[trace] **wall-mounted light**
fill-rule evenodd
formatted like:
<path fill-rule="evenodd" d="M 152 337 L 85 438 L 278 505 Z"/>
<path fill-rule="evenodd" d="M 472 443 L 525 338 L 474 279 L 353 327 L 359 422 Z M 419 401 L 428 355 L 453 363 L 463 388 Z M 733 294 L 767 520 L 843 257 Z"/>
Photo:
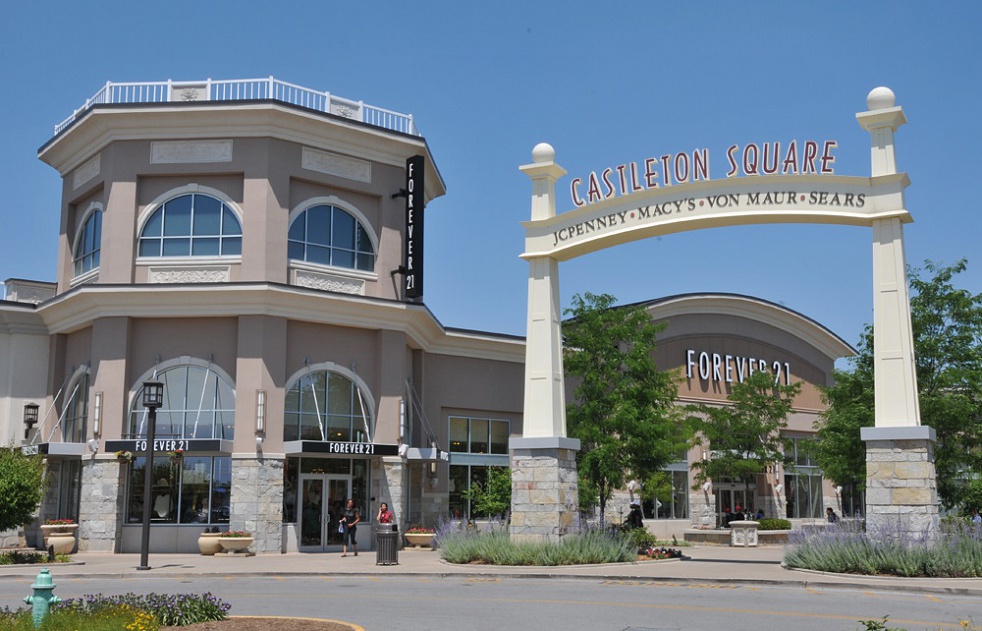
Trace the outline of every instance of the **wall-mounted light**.
<path fill-rule="evenodd" d="M 89 450 L 94 454 L 98 452 L 99 448 L 99 444 L 97 440 L 93 438 L 88 440 L 87 443 Z"/>
<path fill-rule="evenodd" d="M 25 432 L 25 440 L 29 438 L 30 432 L 37 423 L 38 422 L 39 404 L 29 403 L 24 405 L 23 422 L 26 427 Z"/>
<path fill-rule="evenodd" d="M 708 492 L 710 491 L 712 487 L 712 483 L 710 481 L 706 481 L 702 486 L 702 488 L 704 492 Z"/>
<path fill-rule="evenodd" d="M 98 438 L 101 434 L 101 426 L 103 402 L 103 392 L 96 392 L 94 396 L 93 419 L 93 435 Z"/>
<path fill-rule="evenodd" d="M 835 490 L 836 494 L 837 495 L 841 495 L 843 488 L 842 486 L 836 486 Z"/>
<path fill-rule="evenodd" d="M 776 493 L 780 494 L 783 490 L 783 484 L 780 483 L 776 485 L 775 488 Z"/>
<path fill-rule="evenodd" d="M 261 434 L 265 432 L 266 398 L 266 391 L 261 389 L 256 391 L 256 433 Z"/>

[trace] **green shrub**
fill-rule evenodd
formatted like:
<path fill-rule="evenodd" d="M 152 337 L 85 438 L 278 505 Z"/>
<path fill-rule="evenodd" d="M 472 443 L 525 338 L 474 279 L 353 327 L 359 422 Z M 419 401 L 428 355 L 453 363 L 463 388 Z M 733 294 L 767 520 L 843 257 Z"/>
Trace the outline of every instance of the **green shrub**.
<path fill-rule="evenodd" d="M 453 564 L 482 563 L 493 565 L 548 566 L 606 563 L 635 561 L 637 554 L 637 549 L 628 537 L 602 530 L 589 530 L 564 536 L 559 543 L 512 542 L 509 533 L 501 527 L 488 531 L 461 530 L 443 527 L 437 532 L 437 544 L 443 559 Z"/>
<path fill-rule="evenodd" d="M 959 530 L 942 532 L 934 541 L 915 541 L 908 536 L 881 534 L 874 539 L 863 533 L 840 527 L 834 527 L 811 533 L 795 532 L 785 557 L 786 564 L 791 567 L 830 572 L 874 575 L 885 574 L 909 577 L 982 577 L 982 528 L 965 527 Z"/>
<path fill-rule="evenodd" d="M 649 549 L 655 547 L 658 543 L 657 537 L 643 528 L 637 528 L 625 531 L 632 545 L 639 551 Z"/>
<path fill-rule="evenodd" d="M 154 594 L 142 595 L 128 593 L 123 595 L 110 596 L 96 595 L 87 595 L 79 599 L 68 599 L 54 606 L 52 610 L 63 611 L 72 611 L 83 614 L 92 614 L 108 607 L 123 606 L 148 612 L 161 626 L 184 626 L 201 622 L 226 619 L 230 604 L 216 598 L 209 593 L 198 595 L 187 594 L 173 595 Z"/>
<path fill-rule="evenodd" d="M 770 518 L 766 518 L 759 520 L 758 530 L 790 530 L 792 526 L 790 521 L 786 519 Z"/>

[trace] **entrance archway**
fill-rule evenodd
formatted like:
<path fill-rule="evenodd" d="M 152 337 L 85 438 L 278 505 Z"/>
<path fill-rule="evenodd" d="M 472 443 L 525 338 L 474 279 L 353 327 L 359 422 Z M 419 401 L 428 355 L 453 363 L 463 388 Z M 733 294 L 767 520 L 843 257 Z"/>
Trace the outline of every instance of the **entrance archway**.
<path fill-rule="evenodd" d="M 867 525 L 872 531 L 881 526 L 896 528 L 897 505 L 908 506 L 919 517 L 900 526 L 906 530 L 934 533 L 938 523 L 936 488 L 932 458 L 934 430 L 920 425 L 902 225 L 912 221 L 903 197 L 910 178 L 897 172 L 893 133 L 907 121 L 891 90 L 880 87 L 868 93 L 868 111 L 856 114 L 860 125 L 871 134 L 871 177 L 832 176 L 827 142 L 816 169 L 819 149 L 811 150 L 812 169 L 800 163 L 796 152 L 792 166 L 796 174 L 750 175 L 722 180 L 708 180 L 708 152 L 685 159 L 687 178 L 701 159 L 706 179 L 670 184 L 665 173 L 659 186 L 656 164 L 622 165 L 590 176 L 586 202 L 578 193 L 575 178 L 571 187 L 575 209 L 556 215 L 555 183 L 567 172 L 555 162 L 555 149 L 543 142 L 532 150 L 533 163 L 519 168 L 532 180 L 531 220 L 523 223 L 526 233 L 524 258 L 529 262 L 524 418 L 524 436 L 511 441 L 513 475 L 512 537 L 556 540 L 573 524 L 577 512 L 575 454 L 580 442 L 566 436 L 565 402 L 559 294 L 559 263 L 588 253 L 645 238 L 710 227 L 778 223 L 827 223 L 871 227 L 873 236 L 875 428 L 865 428 L 862 437 L 875 460 L 906 460 L 911 452 L 925 465 L 912 472 L 923 492 L 911 493 L 906 479 L 898 485 L 888 467 L 868 466 Z M 542 476 L 543 465 L 554 473 Z M 673 160 L 661 164 L 668 171 Z"/>

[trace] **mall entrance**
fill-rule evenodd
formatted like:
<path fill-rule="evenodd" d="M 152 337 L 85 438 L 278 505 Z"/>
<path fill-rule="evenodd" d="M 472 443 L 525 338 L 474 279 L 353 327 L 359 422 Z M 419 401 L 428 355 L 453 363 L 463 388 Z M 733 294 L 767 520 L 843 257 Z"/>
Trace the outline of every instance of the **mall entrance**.
<path fill-rule="evenodd" d="M 738 507 L 749 520 L 753 517 L 752 511 L 756 510 L 754 503 L 756 492 L 756 485 L 752 484 L 748 487 L 742 483 L 714 483 L 714 491 L 716 499 L 717 527 L 723 527 L 726 512 L 735 513 Z"/>
<path fill-rule="evenodd" d="M 342 535 L 338 533 L 339 517 L 342 515 L 347 498 L 351 497 L 351 476 L 332 474 L 301 474 L 300 479 L 301 493 L 300 497 L 299 532 L 299 551 L 304 552 L 317 552 L 326 551 L 329 546 L 340 545 Z"/>

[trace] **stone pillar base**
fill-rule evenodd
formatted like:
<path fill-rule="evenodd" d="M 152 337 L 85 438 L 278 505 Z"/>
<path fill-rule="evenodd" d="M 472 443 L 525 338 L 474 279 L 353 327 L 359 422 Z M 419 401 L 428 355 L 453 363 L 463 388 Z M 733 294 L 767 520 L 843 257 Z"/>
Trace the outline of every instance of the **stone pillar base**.
<path fill-rule="evenodd" d="M 907 427 L 874 427 L 861 429 L 861 437 L 867 448 L 866 532 L 873 539 L 889 539 L 899 537 L 906 541 L 934 540 L 940 531 L 939 508 L 933 452 L 936 431 L 926 426 Z"/>
<path fill-rule="evenodd" d="M 512 487 L 512 503 L 510 533 L 512 541 L 545 541 L 556 543 L 566 534 L 577 531 L 579 518 L 577 471 L 575 456 L 580 447 L 579 440 L 562 437 L 544 437 L 540 438 L 514 438 L 510 440 Z"/>

